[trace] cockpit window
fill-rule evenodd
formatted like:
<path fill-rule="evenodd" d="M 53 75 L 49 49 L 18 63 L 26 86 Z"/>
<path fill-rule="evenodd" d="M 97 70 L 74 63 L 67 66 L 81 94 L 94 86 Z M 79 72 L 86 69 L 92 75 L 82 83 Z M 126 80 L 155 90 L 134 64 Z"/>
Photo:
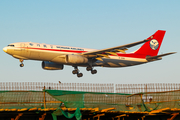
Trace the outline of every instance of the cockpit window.
<path fill-rule="evenodd" d="M 14 47 L 14 45 L 13 45 L 9 45 L 7 46 Z"/>
<path fill-rule="evenodd" d="M 31 46 L 33 46 L 33 44 L 31 43 L 28 44 Z"/>

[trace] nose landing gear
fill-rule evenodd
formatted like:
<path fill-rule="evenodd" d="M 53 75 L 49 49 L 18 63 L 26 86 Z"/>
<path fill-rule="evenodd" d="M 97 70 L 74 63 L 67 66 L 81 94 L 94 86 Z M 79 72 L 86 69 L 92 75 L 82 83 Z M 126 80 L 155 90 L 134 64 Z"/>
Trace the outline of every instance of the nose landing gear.
<path fill-rule="evenodd" d="M 73 71 L 72 72 L 73 74 L 77 74 L 77 77 L 82 77 L 83 75 L 81 72 L 80 74 L 77 66 L 75 66 Z"/>
<path fill-rule="evenodd" d="M 20 63 L 21 61 L 20 67 L 23 67 L 24 66 L 23 61 L 23 59 L 19 59 Z"/>

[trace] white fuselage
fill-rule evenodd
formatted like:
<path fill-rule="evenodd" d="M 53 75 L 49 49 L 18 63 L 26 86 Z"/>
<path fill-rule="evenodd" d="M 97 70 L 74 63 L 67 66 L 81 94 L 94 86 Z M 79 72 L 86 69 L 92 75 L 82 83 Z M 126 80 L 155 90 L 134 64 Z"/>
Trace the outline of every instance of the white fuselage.
<path fill-rule="evenodd" d="M 3 50 L 7 53 L 18 59 L 31 60 L 49 61 L 52 62 L 59 63 L 67 65 L 73 65 L 65 62 L 67 61 L 59 60 L 59 58 L 63 57 L 66 55 L 71 54 L 76 55 L 80 54 L 84 52 L 93 51 L 97 50 L 95 49 L 91 49 L 75 47 L 66 46 L 56 45 L 44 44 L 28 42 L 21 42 L 17 43 L 13 43 L 4 48 Z M 148 62 L 145 57 L 146 56 L 141 56 L 135 55 L 132 53 L 125 53 L 127 54 L 118 53 L 117 56 L 113 55 L 109 55 L 108 58 L 103 56 L 102 61 L 97 60 L 91 63 L 93 67 L 94 66 L 111 67 L 123 67 L 136 65 Z M 89 62 L 88 64 L 80 64 L 77 66 L 88 66 Z"/>

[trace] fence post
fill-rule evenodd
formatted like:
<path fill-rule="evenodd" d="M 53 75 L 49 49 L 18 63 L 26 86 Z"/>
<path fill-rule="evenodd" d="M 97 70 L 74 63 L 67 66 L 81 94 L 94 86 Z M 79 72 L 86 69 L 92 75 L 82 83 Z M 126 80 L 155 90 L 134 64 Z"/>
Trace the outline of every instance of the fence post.
<path fill-rule="evenodd" d="M 46 102 L 45 89 L 45 85 L 43 90 L 44 98 L 44 109 L 46 109 Z"/>
<path fill-rule="evenodd" d="M 147 97 L 147 83 L 146 86 L 146 102 L 148 102 Z"/>

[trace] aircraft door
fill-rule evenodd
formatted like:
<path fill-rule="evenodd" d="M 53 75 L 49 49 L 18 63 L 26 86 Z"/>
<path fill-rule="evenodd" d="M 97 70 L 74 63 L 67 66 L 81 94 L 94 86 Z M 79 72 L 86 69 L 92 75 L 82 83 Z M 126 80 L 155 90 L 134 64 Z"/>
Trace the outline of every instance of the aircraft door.
<path fill-rule="evenodd" d="M 25 45 L 26 44 L 22 43 L 20 45 L 22 51 L 25 50 Z"/>
<path fill-rule="evenodd" d="M 21 55 L 23 55 L 24 57 L 25 51 L 25 44 L 23 43 L 21 43 L 20 46 L 21 51 Z"/>
<path fill-rule="evenodd" d="M 21 54 L 26 57 L 29 57 L 29 53 L 27 47 L 28 49 L 28 45 L 23 43 L 20 44 L 21 50 Z"/>

